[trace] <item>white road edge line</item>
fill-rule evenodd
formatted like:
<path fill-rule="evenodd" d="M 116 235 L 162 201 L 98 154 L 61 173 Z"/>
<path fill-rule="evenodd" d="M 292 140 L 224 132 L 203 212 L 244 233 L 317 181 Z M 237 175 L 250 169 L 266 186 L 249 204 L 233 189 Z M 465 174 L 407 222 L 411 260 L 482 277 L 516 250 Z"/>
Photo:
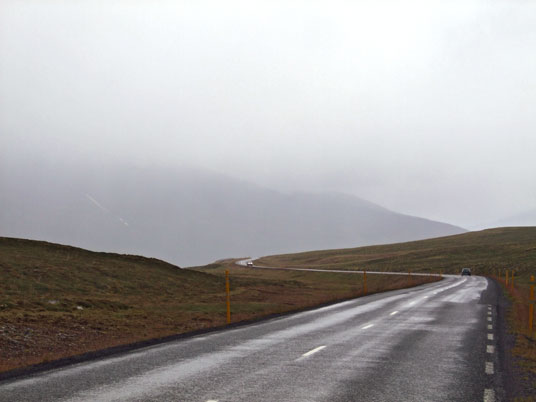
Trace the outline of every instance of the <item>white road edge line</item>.
<path fill-rule="evenodd" d="M 327 346 L 323 345 L 309 351 L 302 355 L 302 357 L 307 357 L 325 348 Z"/>
<path fill-rule="evenodd" d="M 394 311 L 390 313 L 390 316 L 392 316 L 398 313 L 398 311 Z"/>
<path fill-rule="evenodd" d="M 208 400 L 205 402 L 219 402 L 219 400 Z"/>
<path fill-rule="evenodd" d="M 495 393 L 493 389 L 486 389 L 484 390 L 484 394 L 483 401 L 486 402 L 495 402 Z"/>
<path fill-rule="evenodd" d="M 488 352 L 486 353 L 494 353 L 494 346 L 492 345 L 487 345 L 486 351 Z"/>
<path fill-rule="evenodd" d="M 494 366 L 493 362 L 486 362 L 485 365 L 485 370 L 486 374 L 490 375 L 494 374 Z"/>
<path fill-rule="evenodd" d="M 370 328 L 374 326 L 374 324 L 369 324 L 363 327 L 362 328 L 362 329 L 366 329 Z"/>

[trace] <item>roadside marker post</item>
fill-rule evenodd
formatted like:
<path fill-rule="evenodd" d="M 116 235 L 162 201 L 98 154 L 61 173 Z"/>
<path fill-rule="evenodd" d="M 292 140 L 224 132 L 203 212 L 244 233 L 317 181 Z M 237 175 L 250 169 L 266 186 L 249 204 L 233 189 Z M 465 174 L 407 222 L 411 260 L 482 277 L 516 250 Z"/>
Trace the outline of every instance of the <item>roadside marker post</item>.
<path fill-rule="evenodd" d="M 532 335 L 533 327 L 534 307 L 535 302 L 534 293 L 534 284 L 535 280 L 533 275 L 532 274 L 530 282 L 530 286 L 529 315 L 529 327 L 530 335 Z"/>
<path fill-rule="evenodd" d="M 229 271 L 227 270 L 225 271 L 226 289 L 226 295 L 227 315 L 227 324 L 230 324 L 231 322 L 230 302 L 230 292 L 229 275 Z"/>
<path fill-rule="evenodd" d="M 510 283 L 512 290 L 514 287 L 514 271 L 512 268 L 511 273 L 511 279 Z"/>
<path fill-rule="evenodd" d="M 364 297 L 367 293 L 367 282 L 366 271 L 363 271 L 363 291 Z"/>
<path fill-rule="evenodd" d="M 505 273 L 505 285 L 508 286 L 508 270 L 506 270 Z"/>

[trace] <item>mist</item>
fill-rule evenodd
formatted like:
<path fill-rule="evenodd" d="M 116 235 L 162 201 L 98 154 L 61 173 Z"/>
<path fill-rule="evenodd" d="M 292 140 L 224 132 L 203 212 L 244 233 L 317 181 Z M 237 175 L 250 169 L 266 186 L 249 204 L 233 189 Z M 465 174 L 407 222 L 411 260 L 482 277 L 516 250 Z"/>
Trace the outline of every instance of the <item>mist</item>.
<path fill-rule="evenodd" d="M 357 1 L 190 2 L 172 1 L 52 1 L 4 0 L 0 7 L 0 169 L 4 178 L 10 175 L 9 166 L 16 162 L 38 172 L 43 162 L 68 168 L 95 164 L 113 171 L 127 165 L 145 169 L 195 167 L 283 193 L 343 193 L 365 199 L 393 211 L 470 228 L 535 209 L 536 128 L 536 3 L 525 1 Z M 100 183 L 109 184 L 105 174 Z"/>

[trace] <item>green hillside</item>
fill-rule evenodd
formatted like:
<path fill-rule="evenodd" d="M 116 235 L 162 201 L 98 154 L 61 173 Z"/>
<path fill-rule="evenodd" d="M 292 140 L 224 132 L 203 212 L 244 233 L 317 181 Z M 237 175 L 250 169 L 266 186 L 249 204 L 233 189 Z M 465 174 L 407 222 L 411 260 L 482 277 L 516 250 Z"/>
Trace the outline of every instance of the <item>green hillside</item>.
<path fill-rule="evenodd" d="M 454 274 L 459 273 L 462 267 L 470 267 L 475 274 L 491 274 L 498 270 L 514 269 L 517 275 L 527 279 L 530 272 L 534 275 L 536 266 L 536 227 L 517 227 L 513 228 L 499 228 L 419 241 L 366 247 L 318 251 L 263 257 L 257 261 L 260 265 L 277 266 L 310 267 L 332 269 L 361 269 L 383 271 L 443 272 Z"/>
<path fill-rule="evenodd" d="M 147 258 L 138 256 L 91 252 L 83 249 L 44 242 L 9 238 L 0 238 L 0 278 L 2 291 L 0 307 L 9 307 L 15 302 L 20 304 L 21 294 L 25 297 L 24 305 L 30 309 L 62 310 L 67 311 L 79 305 L 89 307 L 125 309 L 134 307 L 138 302 L 140 297 L 145 300 L 155 296 L 172 300 L 186 299 L 199 293 L 200 284 L 205 289 L 215 291 L 221 284 L 218 278 L 208 274 L 183 269 L 156 259 Z M 52 299 L 58 303 L 52 304 Z"/>
<path fill-rule="evenodd" d="M 77 248 L 44 242 L 0 237 L 0 371 L 12 368 L 113 346 L 200 328 L 213 323 L 213 317 L 205 312 L 224 291 L 221 278 L 210 274 L 182 269 L 159 260 L 135 256 L 92 252 Z"/>

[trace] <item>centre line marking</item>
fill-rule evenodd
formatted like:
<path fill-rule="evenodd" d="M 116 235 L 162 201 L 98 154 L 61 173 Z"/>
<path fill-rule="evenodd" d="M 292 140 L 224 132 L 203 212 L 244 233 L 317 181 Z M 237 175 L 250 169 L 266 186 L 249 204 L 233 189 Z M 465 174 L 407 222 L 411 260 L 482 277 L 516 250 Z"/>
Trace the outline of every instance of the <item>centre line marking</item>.
<path fill-rule="evenodd" d="M 489 334 L 487 335 L 488 339 L 489 340 L 493 340 L 493 334 Z"/>
<path fill-rule="evenodd" d="M 490 324 L 487 326 L 488 330 L 492 330 L 493 328 L 494 327 Z"/>
<path fill-rule="evenodd" d="M 487 345 L 487 350 L 486 348 L 487 353 L 494 353 L 494 346 L 492 345 Z"/>
<path fill-rule="evenodd" d="M 492 321 L 492 318 L 490 317 L 487 318 L 488 321 Z"/>
<path fill-rule="evenodd" d="M 484 399 L 483 397 L 484 402 L 495 402 L 495 394 L 493 389 L 485 389 L 484 392 Z"/>
<path fill-rule="evenodd" d="M 327 346 L 323 345 L 325 346 L 320 346 L 314 349 L 313 349 L 306 353 L 301 356 L 303 357 L 307 357 L 325 348 Z"/>
<path fill-rule="evenodd" d="M 491 316 L 492 314 L 492 312 L 490 311 L 488 311 L 488 316 Z"/>
<path fill-rule="evenodd" d="M 493 373 L 494 375 L 494 367 L 493 362 L 486 362 L 485 369 L 486 374 L 492 375 Z"/>
<path fill-rule="evenodd" d="M 390 316 L 392 316 L 398 313 L 398 311 L 394 311 L 390 313 Z"/>
<path fill-rule="evenodd" d="M 374 324 L 371 324 L 367 325 L 361 328 L 363 329 L 367 329 L 374 326 Z"/>

